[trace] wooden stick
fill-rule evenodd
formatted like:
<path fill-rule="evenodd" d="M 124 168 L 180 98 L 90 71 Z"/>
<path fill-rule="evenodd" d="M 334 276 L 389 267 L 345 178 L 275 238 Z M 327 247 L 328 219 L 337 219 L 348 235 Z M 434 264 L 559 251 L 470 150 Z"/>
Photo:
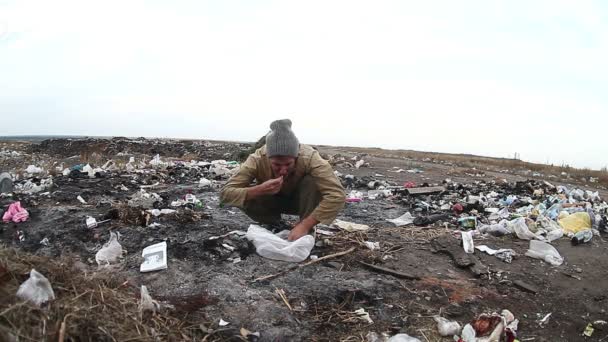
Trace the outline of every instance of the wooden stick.
<path fill-rule="evenodd" d="M 293 309 L 289 303 L 286 297 L 284 290 L 282 289 L 275 288 L 275 292 L 279 295 L 291 312 Z"/>
<path fill-rule="evenodd" d="M 416 280 L 420 279 L 420 277 L 397 271 L 390 269 L 389 269 L 360 261 L 358 262 L 365 266 L 379 272 L 389 274 L 397 277 L 412 280 Z"/>
<path fill-rule="evenodd" d="M 252 282 L 255 282 L 267 280 L 280 276 L 293 270 L 307 266 L 329 259 L 334 258 L 348 254 L 353 252 L 357 248 L 353 247 L 348 250 L 332 254 L 310 261 L 306 263 L 293 266 L 285 270 L 275 274 L 269 275 L 254 279 Z"/>

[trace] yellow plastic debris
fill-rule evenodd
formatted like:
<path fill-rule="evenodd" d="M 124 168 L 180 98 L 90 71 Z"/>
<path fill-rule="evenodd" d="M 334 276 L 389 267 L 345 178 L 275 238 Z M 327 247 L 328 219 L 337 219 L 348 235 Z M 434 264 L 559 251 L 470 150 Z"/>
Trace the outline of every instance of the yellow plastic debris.
<path fill-rule="evenodd" d="M 570 215 L 562 219 L 558 220 L 558 222 L 562 227 L 565 233 L 576 233 L 583 230 L 591 228 L 591 218 L 587 212 L 578 212 Z"/>

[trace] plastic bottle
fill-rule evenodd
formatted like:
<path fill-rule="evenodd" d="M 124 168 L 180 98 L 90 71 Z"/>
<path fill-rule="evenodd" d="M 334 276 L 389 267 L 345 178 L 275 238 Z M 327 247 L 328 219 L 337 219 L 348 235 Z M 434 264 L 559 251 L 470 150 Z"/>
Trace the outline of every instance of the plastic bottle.
<path fill-rule="evenodd" d="M 578 245 L 584 243 L 588 243 L 593 237 L 593 233 L 591 229 L 586 229 L 576 233 L 572 238 L 571 241 L 573 245 Z"/>

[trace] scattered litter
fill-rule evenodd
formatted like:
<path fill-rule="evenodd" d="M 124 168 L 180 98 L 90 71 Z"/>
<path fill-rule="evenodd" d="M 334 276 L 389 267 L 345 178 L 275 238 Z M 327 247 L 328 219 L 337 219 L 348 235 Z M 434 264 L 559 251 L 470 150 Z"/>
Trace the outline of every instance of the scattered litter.
<path fill-rule="evenodd" d="M 474 244 L 472 236 L 473 231 L 469 231 L 465 232 L 461 232 L 461 236 L 465 253 L 469 254 L 473 254 L 474 252 Z"/>
<path fill-rule="evenodd" d="M 360 320 L 364 321 L 370 324 L 373 324 L 373 321 L 369 315 L 369 313 L 365 311 L 364 307 L 359 309 L 355 310 L 354 312 Z"/>
<path fill-rule="evenodd" d="M 144 259 L 143 263 L 140 266 L 140 272 L 150 272 L 165 269 L 167 269 L 167 245 L 165 241 L 144 248 L 142 252 L 142 256 Z"/>
<path fill-rule="evenodd" d="M 77 200 L 83 204 L 87 204 L 87 202 L 79 195 L 78 197 L 77 195 Z"/>
<path fill-rule="evenodd" d="M 38 306 L 55 299 L 55 295 L 51 285 L 48 279 L 34 269 L 30 270 L 30 278 L 21 284 L 16 295 L 21 299 L 32 303 Z"/>
<path fill-rule="evenodd" d="M 29 218 L 29 214 L 27 210 L 22 207 L 20 201 L 10 204 L 8 209 L 3 215 L 3 222 L 9 222 L 11 221 L 15 223 L 24 222 Z"/>
<path fill-rule="evenodd" d="M 250 225 L 247 233 L 246 238 L 252 242 L 256 248 L 256 252 L 261 256 L 271 259 L 292 262 L 300 262 L 305 260 L 309 255 L 315 243 L 314 237 L 310 235 L 306 235 L 294 241 L 288 241 L 262 227 L 255 225 Z"/>
<path fill-rule="evenodd" d="M 207 188 L 211 186 L 212 184 L 213 183 L 209 180 L 205 178 L 201 178 L 199 182 L 199 187 L 202 188 Z"/>
<path fill-rule="evenodd" d="M 417 338 L 411 337 L 410 335 L 401 333 L 402 334 L 398 334 L 391 337 L 387 342 L 420 342 L 422 341 Z"/>
<path fill-rule="evenodd" d="M 577 231 L 579 232 L 575 233 L 571 240 L 572 245 L 577 245 L 590 242 L 593 237 L 593 233 L 591 229 L 584 229 L 586 230 Z"/>
<path fill-rule="evenodd" d="M 405 226 L 411 224 L 413 224 L 414 220 L 414 217 L 408 212 L 406 212 L 406 213 L 399 217 L 394 219 L 388 219 L 387 221 L 391 222 L 397 226 L 398 227 Z"/>
<path fill-rule="evenodd" d="M 535 240 L 531 240 L 529 250 L 524 254 L 530 257 L 543 260 L 548 263 L 554 266 L 560 266 L 563 262 L 563 258 L 555 248 L 549 244 L 545 242 Z"/>
<path fill-rule="evenodd" d="M 375 242 L 365 241 L 364 243 L 367 248 L 373 251 L 373 250 L 381 248 L 379 242 Z"/>
<path fill-rule="evenodd" d="M 165 215 L 172 214 L 176 212 L 176 210 L 172 209 L 151 209 L 146 211 L 148 212 L 154 216 L 157 217 L 161 215 Z"/>
<path fill-rule="evenodd" d="M 459 335 L 461 330 L 461 327 L 459 323 L 454 321 L 450 321 L 440 316 L 434 316 L 433 318 L 437 323 L 437 327 L 438 331 L 441 336 L 448 336 Z"/>
<path fill-rule="evenodd" d="M 458 223 L 462 228 L 469 229 L 475 229 L 477 225 L 477 218 L 475 217 L 464 217 L 459 219 L 458 218 Z"/>
<path fill-rule="evenodd" d="M 366 231 L 370 229 L 370 227 L 366 225 L 349 222 L 336 219 L 333 224 L 339 228 L 341 229 L 349 232 Z"/>
<path fill-rule="evenodd" d="M 444 192 L 445 188 L 441 186 L 437 186 L 435 187 L 428 187 L 410 188 L 406 188 L 406 192 L 411 195 L 415 195 L 430 194 Z"/>
<path fill-rule="evenodd" d="M 220 319 L 219 323 L 218 323 L 221 327 L 229 325 L 230 323 L 225 321 L 222 319 Z"/>
<path fill-rule="evenodd" d="M 42 173 L 43 171 L 43 169 L 34 165 L 30 165 L 24 170 L 28 173 L 31 174 L 35 174 Z"/>
<path fill-rule="evenodd" d="M 582 335 L 587 337 L 591 337 L 592 336 L 594 332 L 594 328 L 592 323 L 588 323 L 584 330 L 583 334 Z"/>
<path fill-rule="evenodd" d="M 98 265 L 106 264 L 107 265 L 115 263 L 122 254 L 122 247 L 118 241 L 118 235 L 114 232 L 110 232 L 110 238 L 108 242 L 96 253 L 95 258 Z"/>
<path fill-rule="evenodd" d="M 562 226 L 565 233 L 576 233 L 583 230 L 592 228 L 591 220 L 590 215 L 586 212 L 578 212 L 569 215 L 565 217 L 558 220 L 559 224 Z"/>
<path fill-rule="evenodd" d="M 511 263 L 514 255 L 515 256 L 518 254 L 512 249 L 501 249 L 495 250 L 485 245 L 477 245 L 479 246 L 475 246 L 475 248 L 490 255 L 494 255 L 495 256 L 499 259 L 507 263 Z"/>
<path fill-rule="evenodd" d="M 49 239 L 45 237 L 46 238 L 43 238 L 40 242 L 41 245 L 45 246 L 49 246 L 50 244 Z"/>
<path fill-rule="evenodd" d="M 328 230 L 323 229 L 319 228 L 316 228 L 315 230 L 317 234 L 328 236 L 332 236 L 336 234 L 335 233 Z"/>
<path fill-rule="evenodd" d="M 146 312 L 150 312 L 154 313 L 158 312 L 160 308 L 160 304 L 157 301 L 153 300 L 148 291 L 147 287 L 143 284 L 141 287 L 141 293 L 139 306 L 140 314 L 142 315 Z"/>
<path fill-rule="evenodd" d="M 551 318 L 552 313 L 549 313 L 543 317 L 539 322 L 539 324 L 541 327 L 547 323 L 548 323 L 550 316 Z"/>
<path fill-rule="evenodd" d="M 362 192 L 356 191 L 351 191 L 347 197 L 346 200 L 346 202 L 352 203 L 361 202 L 364 196 Z"/>
<path fill-rule="evenodd" d="M 13 188 L 14 186 L 12 178 L 10 174 L 6 172 L 2 172 L 4 173 L 0 173 L 0 194 L 6 194 L 11 193 L 13 192 Z"/>

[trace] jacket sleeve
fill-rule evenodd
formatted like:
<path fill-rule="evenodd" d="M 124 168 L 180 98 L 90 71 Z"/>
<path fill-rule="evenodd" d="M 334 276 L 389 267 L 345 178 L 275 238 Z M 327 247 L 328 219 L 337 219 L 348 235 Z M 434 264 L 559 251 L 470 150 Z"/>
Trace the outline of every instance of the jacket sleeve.
<path fill-rule="evenodd" d="M 312 212 L 311 216 L 323 224 L 331 224 L 335 219 L 339 212 L 344 207 L 346 198 L 344 189 L 329 163 L 320 157 L 319 153 L 316 151 L 312 154 L 310 166 L 311 168 L 310 173 L 314 180 L 321 195 L 321 200 L 316 209 Z"/>
<path fill-rule="evenodd" d="M 255 178 L 256 162 L 256 158 L 251 154 L 246 161 L 241 166 L 237 173 L 230 178 L 220 191 L 220 200 L 222 204 L 243 208 L 246 200 L 247 192 L 247 187 L 248 189 Z"/>

